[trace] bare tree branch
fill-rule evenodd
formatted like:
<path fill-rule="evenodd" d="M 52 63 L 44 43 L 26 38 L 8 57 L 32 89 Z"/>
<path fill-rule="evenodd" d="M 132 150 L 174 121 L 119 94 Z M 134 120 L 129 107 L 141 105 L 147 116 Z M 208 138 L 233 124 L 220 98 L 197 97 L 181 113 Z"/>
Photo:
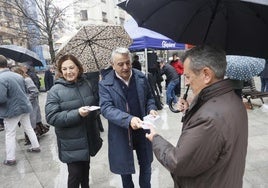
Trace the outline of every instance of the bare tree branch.
<path fill-rule="evenodd" d="M 54 45 L 54 39 L 53 35 L 58 32 L 63 24 L 63 17 L 66 11 L 72 4 L 69 5 L 63 8 L 58 7 L 53 4 L 53 0 L 0 0 L 6 6 L 15 10 L 18 14 L 12 15 L 19 18 L 23 20 L 24 28 L 27 28 L 25 33 L 25 29 L 18 32 L 20 36 L 25 36 L 29 41 L 30 45 L 32 41 L 37 42 L 42 45 L 43 44 L 48 44 L 52 62 L 56 61 L 55 60 L 55 53 L 53 43 Z"/>

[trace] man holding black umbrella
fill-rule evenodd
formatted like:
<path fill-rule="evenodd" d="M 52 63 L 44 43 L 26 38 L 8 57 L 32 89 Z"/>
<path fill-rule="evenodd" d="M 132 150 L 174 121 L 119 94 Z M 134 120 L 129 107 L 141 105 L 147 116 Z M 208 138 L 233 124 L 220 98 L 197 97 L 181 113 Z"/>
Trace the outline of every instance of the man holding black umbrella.
<path fill-rule="evenodd" d="M 186 84 L 190 86 L 195 97 L 190 105 L 185 99 L 180 99 L 179 104 L 179 110 L 184 112 L 182 132 L 177 144 L 175 147 L 161 136 L 157 134 L 153 127 L 150 128 L 151 132 L 145 136 L 152 142 L 154 154 L 163 166 L 164 165 L 170 171 L 174 181 L 175 187 L 186 188 L 242 188 L 247 149 L 248 135 L 248 122 L 247 113 L 244 104 L 235 94 L 230 80 L 223 80 L 226 67 L 226 58 L 224 52 L 208 46 L 202 47 L 196 47 L 186 52 L 184 62 L 184 72 Z"/>

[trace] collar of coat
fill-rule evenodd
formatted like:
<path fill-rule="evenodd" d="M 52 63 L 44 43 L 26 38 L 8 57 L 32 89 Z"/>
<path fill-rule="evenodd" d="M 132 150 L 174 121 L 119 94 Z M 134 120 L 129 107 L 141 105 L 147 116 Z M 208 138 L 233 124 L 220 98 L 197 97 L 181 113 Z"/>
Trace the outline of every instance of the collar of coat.
<path fill-rule="evenodd" d="M 115 79 L 115 71 L 113 70 L 111 71 L 106 75 L 102 81 L 104 84 L 105 85 L 113 85 L 115 80 L 114 77 Z M 135 78 L 135 79 L 140 78 L 142 78 L 142 80 L 145 76 L 146 78 L 145 74 L 140 71 L 133 69 L 132 70 L 132 76 L 136 77 Z"/>
<path fill-rule="evenodd" d="M 214 97 L 222 95 L 229 92 L 233 90 L 233 87 L 231 81 L 228 79 L 224 79 L 202 89 L 200 93 L 196 96 L 190 105 L 183 118 L 182 117 L 182 122 L 186 121 L 205 103 L 210 99 Z"/>

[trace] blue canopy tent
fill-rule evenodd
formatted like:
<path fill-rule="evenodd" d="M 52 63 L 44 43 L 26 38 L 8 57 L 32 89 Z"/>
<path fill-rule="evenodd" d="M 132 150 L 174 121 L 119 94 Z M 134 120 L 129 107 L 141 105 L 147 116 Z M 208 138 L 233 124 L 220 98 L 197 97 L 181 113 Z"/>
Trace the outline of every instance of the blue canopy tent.
<path fill-rule="evenodd" d="M 131 20 L 126 21 L 124 25 L 124 27 L 127 32 L 130 36 L 132 38 L 133 42 L 129 48 L 130 51 L 141 51 L 145 49 L 151 49 L 174 50 L 178 50 L 185 49 L 185 44 L 177 43 L 167 37 L 163 35 L 153 31 L 145 28 L 139 27 L 134 19 L 129 19 Z"/>
<path fill-rule="evenodd" d="M 147 64 L 148 66 L 147 59 L 147 51 L 148 49 L 155 50 L 181 50 L 185 49 L 185 44 L 177 43 L 167 37 L 163 35 L 153 31 L 145 28 L 139 27 L 135 20 L 131 18 L 125 22 L 124 27 L 127 32 L 131 38 L 132 38 L 133 42 L 129 48 L 130 51 L 144 51 L 145 55 L 146 75 L 148 69 Z"/>

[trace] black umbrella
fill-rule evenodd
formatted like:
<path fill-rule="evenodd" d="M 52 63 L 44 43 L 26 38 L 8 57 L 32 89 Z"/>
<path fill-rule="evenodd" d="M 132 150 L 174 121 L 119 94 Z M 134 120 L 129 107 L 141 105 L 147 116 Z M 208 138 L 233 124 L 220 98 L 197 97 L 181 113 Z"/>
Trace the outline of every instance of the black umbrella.
<path fill-rule="evenodd" d="M 119 6 L 128 12 L 137 22 L 139 26 L 153 30 L 171 38 L 177 42 L 196 45 L 205 44 L 211 44 L 220 46 L 223 49 L 230 55 L 240 55 L 264 58 L 268 58 L 268 4 L 266 0 L 266 5 L 262 4 L 253 3 L 237 0 L 129 0 L 119 4 Z M 247 0 L 251 2 L 255 0 Z"/>
<path fill-rule="evenodd" d="M 5 57 L 13 60 L 17 62 L 31 62 L 31 65 L 34 66 L 43 66 L 42 62 L 41 61 L 36 53 L 23 47 L 15 45 L 0 45 L 0 54 L 5 56 Z"/>
<path fill-rule="evenodd" d="M 153 30 L 171 38 L 172 39 L 177 42 L 196 45 L 209 44 L 220 47 L 225 50 L 228 55 L 240 55 L 264 58 L 268 58 L 268 7 L 268 3 L 263 1 L 261 2 L 262 4 L 248 2 L 237 0 L 128 0 L 117 5 L 127 11 L 136 21 L 140 27 L 144 27 Z M 170 103 L 170 108 L 173 112 L 177 112 L 172 106 Z M 184 96 L 187 96 L 187 92 L 190 86 L 187 86 L 187 90 Z M 245 0 L 248 1 L 261 1 L 259 0 Z"/>

